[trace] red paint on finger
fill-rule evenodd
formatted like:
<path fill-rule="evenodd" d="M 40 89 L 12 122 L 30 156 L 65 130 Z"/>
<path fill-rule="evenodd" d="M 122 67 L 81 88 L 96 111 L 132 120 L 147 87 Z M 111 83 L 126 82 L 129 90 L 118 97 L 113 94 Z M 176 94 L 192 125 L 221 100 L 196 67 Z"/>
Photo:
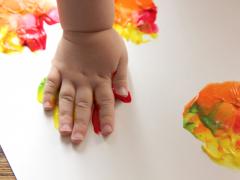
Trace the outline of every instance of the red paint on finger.
<path fill-rule="evenodd" d="M 131 96 L 130 92 L 129 91 L 127 96 L 122 96 L 116 93 L 114 89 L 113 90 L 113 91 L 115 98 L 125 103 L 130 103 L 132 99 Z"/>
<path fill-rule="evenodd" d="M 98 134 L 101 132 L 100 124 L 99 111 L 100 109 L 99 105 L 98 105 L 95 103 L 93 108 L 92 119 L 93 128 L 95 133 Z"/>

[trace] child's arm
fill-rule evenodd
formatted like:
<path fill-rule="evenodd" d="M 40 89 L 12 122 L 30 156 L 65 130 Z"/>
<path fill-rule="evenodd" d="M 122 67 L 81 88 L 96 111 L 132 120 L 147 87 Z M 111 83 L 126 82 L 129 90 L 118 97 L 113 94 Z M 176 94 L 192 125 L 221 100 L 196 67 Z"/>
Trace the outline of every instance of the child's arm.
<path fill-rule="evenodd" d="M 95 100 L 100 107 L 100 124 L 103 136 L 107 136 L 112 132 L 114 127 L 114 96 L 112 90 L 112 83 L 118 95 L 124 96 L 128 96 L 127 77 L 127 53 L 125 45 L 122 39 L 112 28 L 114 16 L 114 0 L 58 0 L 58 5 L 61 23 L 64 33 L 52 62 L 52 67 L 49 74 L 44 94 L 44 110 L 52 110 L 55 104 L 56 95 L 60 88 L 58 100 L 59 106 L 59 110 L 60 126 L 59 130 L 62 135 L 71 135 L 71 139 L 73 143 L 80 143 L 84 138 L 86 134 L 88 125 L 90 121 L 93 102 Z M 113 78 L 112 73 L 117 72 Z"/>
<path fill-rule="evenodd" d="M 58 8 L 60 16 L 61 23 L 63 30 L 68 31 L 93 32 L 100 31 L 112 28 L 113 23 L 114 19 L 114 1 L 112 0 L 57 0 L 58 4 Z"/>

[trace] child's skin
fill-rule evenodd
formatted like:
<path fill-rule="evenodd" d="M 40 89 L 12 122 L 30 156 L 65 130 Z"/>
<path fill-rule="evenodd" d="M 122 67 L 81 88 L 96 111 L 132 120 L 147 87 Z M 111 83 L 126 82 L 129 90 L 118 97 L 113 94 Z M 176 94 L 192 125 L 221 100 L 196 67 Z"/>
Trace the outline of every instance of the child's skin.
<path fill-rule="evenodd" d="M 126 47 L 122 39 L 112 28 L 114 17 L 114 0 L 57 0 L 60 17 L 60 21 L 63 29 L 63 35 L 55 55 L 52 62 L 52 66 L 48 76 L 44 96 L 44 101 L 43 106 L 46 111 L 52 110 L 55 104 L 54 98 L 60 88 L 59 99 L 59 108 L 60 126 L 59 130 L 62 136 L 71 135 L 71 141 L 76 144 L 80 143 L 84 140 L 91 117 L 93 101 L 95 96 L 96 103 L 100 106 L 100 117 L 101 131 L 103 136 L 107 136 L 113 131 L 114 125 L 114 96 L 112 90 L 112 83 L 118 94 L 124 96 L 128 96 L 127 77 L 127 66 L 128 60 Z M 117 72 L 112 80 L 112 75 L 115 71 Z M 73 112 L 76 115 L 73 117 Z"/>

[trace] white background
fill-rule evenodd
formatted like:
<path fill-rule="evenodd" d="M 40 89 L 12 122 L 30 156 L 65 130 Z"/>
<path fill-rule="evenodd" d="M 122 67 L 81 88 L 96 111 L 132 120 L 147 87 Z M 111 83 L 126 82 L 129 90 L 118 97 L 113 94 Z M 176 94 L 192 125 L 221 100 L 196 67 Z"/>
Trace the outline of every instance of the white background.
<path fill-rule="evenodd" d="M 130 61 L 129 66 L 129 82 L 133 97 L 133 101 L 130 105 L 120 104 L 116 107 L 116 129 L 112 136 L 105 140 L 100 136 L 95 135 L 90 126 L 86 141 L 82 145 L 75 147 L 70 144 L 67 139 L 61 139 L 58 133 L 54 128 L 51 119 L 43 113 L 41 106 L 36 100 L 37 87 L 41 79 L 47 74 L 50 67 L 50 62 L 61 34 L 60 26 L 47 27 L 48 35 L 47 51 L 30 54 L 28 50 L 23 54 L 7 56 L 0 54 L 0 142 L 18 179 L 23 180 L 168 180 L 236 180 L 240 178 L 240 171 L 235 171 L 213 164 L 201 150 L 201 144 L 189 133 L 182 128 L 182 113 L 184 105 L 202 88 L 208 83 L 217 81 L 240 80 L 240 0 L 159 0 L 157 3 L 159 7 L 159 15 L 158 22 L 160 29 L 160 35 L 158 39 L 146 45 L 138 46 L 128 43 Z"/>

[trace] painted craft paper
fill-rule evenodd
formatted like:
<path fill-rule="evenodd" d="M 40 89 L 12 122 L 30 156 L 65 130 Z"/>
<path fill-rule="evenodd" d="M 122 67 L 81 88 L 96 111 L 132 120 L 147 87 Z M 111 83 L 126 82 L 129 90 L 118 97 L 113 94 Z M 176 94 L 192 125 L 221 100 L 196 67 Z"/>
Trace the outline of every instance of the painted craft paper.
<path fill-rule="evenodd" d="M 24 46 L 28 47 L 31 51 L 44 50 L 46 47 L 46 41 L 47 35 L 44 29 L 44 23 L 51 25 L 59 23 L 59 18 L 57 9 L 55 4 L 49 2 L 51 0 L 0 0 L 0 52 L 7 53 L 18 52 L 22 50 Z M 157 8 L 151 0 L 115 0 L 115 21 L 113 26 L 118 33 L 126 39 L 138 44 L 144 43 L 157 36 L 158 29 L 155 23 L 157 14 Z"/>
<path fill-rule="evenodd" d="M 195 137 L 203 143 L 202 148 L 205 153 L 216 163 L 224 166 L 236 169 L 240 169 L 240 82 L 225 82 L 223 83 L 214 83 L 208 85 L 200 91 L 198 95 L 189 102 L 186 106 L 184 110 L 183 117 L 183 124 L 184 128 L 194 135 Z"/>

